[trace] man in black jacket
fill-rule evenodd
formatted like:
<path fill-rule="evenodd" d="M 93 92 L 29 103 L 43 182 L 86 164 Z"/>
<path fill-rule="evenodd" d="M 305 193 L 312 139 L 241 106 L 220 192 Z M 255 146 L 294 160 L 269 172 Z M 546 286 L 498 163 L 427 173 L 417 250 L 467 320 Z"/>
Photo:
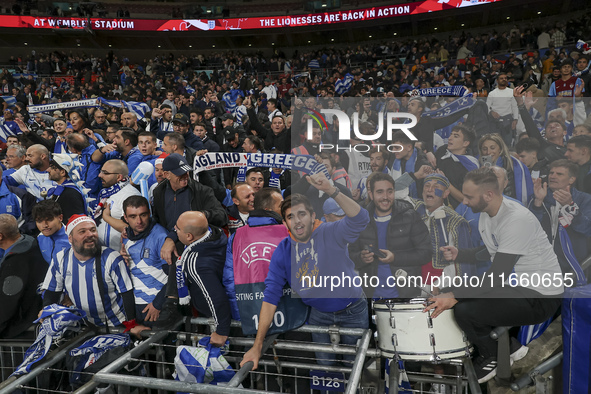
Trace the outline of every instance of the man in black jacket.
<path fill-rule="evenodd" d="M 386 282 L 389 276 L 394 277 L 398 269 L 404 270 L 410 276 L 417 276 L 421 274 L 421 266 L 431 261 L 432 247 L 428 229 L 419 215 L 408 202 L 394 199 L 394 180 L 386 173 L 374 173 L 368 180 L 368 192 L 371 202 L 367 208 L 370 214 L 370 222 L 366 228 L 360 235 L 357 241 L 349 246 L 350 257 L 355 263 L 360 275 L 377 276 L 380 282 L 378 286 L 364 289 L 367 297 L 382 298 L 413 297 L 419 294 L 419 283 L 413 283 L 403 288 L 390 287 L 392 283 Z"/>
<path fill-rule="evenodd" d="M 191 303 L 200 314 L 206 317 L 212 317 L 216 325 L 215 331 L 211 333 L 210 343 L 218 347 L 224 345 L 230 331 L 231 316 L 230 305 L 222 280 L 222 275 L 226 257 L 227 237 L 221 229 L 214 226 L 210 226 L 206 217 L 203 212 L 185 212 L 179 217 L 175 226 L 179 241 L 183 243 L 186 247 L 182 254 L 181 260 L 184 268 L 183 272 L 187 279 L 187 285 L 191 299 Z"/>
<path fill-rule="evenodd" d="M 36 239 L 29 236 L 20 234 L 16 220 L 11 214 L 0 214 L 0 248 L 4 250 L 4 254 L 0 261 L 0 316 L 0 339 L 13 338 L 23 333 L 32 323 L 36 318 L 42 304 L 41 294 L 38 290 L 44 279 L 48 266 L 43 258 Z"/>
<path fill-rule="evenodd" d="M 170 265 L 181 255 L 184 246 L 179 240 L 175 227 L 178 219 L 182 213 L 189 211 L 201 211 L 210 223 L 220 228 L 227 224 L 227 215 L 211 188 L 200 183 L 193 181 L 188 174 L 192 169 L 188 164 L 184 157 L 177 153 L 172 153 L 164 159 L 162 166 L 166 179 L 153 190 L 153 216 L 156 222 L 166 228 L 169 232 L 160 253 L 162 258 Z M 167 292 L 169 299 L 164 304 L 161 313 L 161 328 L 173 323 L 176 316 L 176 301 L 178 297 L 175 270 L 171 269 L 169 273 Z"/>
<path fill-rule="evenodd" d="M 290 153 L 291 149 L 291 132 L 286 127 L 285 121 L 284 117 L 278 115 L 273 118 L 269 129 L 265 127 L 259 122 L 250 98 L 245 98 L 244 103 L 247 109 L 247 113 L 251 124 L 251 128 L 257 132 L 257 136 L 265 140 L 264 147 L 266 151 L 270 151 L 273 149 L 278 149 L 282 151 L 282 153 Z"/>

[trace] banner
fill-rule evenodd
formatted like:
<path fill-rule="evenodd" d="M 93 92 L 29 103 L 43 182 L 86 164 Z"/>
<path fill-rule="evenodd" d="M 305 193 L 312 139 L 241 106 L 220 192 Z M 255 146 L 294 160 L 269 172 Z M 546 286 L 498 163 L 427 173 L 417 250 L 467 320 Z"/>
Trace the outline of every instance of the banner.
<path fill-rule="evenodd" d="M 99 98 L 83 100 L 63 102 L 41 105 L 27 106 L 28 113 L 51 112 L 49 111 L 77 108 L 86 108 L 106 106 L 123 108 L 134 114 L 139 119 L 143 118 L 146 112 L 150 110 L 149 106 L 145 103 L 137 102 L 129 102 L 121 100 L 109 100 L 99 97 Z"/>
<path fill-rule="evenodd" d="M 330 175 L 323 164 L 316 161 L 314 157 L 307 155 L 275 154 L 253 153 L 254 154 L 246 153 L 219 152 L 215 153 L 207 153 L 200 156 L 196 156 L 193 164 L 195 176 L 202 171 L 232 167 L 257 167 L 291 169 L 303 172 L 309 174 L 314 174 L 322 171 L 330 180 Z"/>
<path fill-rule="evenodd" d="M 17 28 L 72 29 L 131 31 L 215 31 L 314 26 L 319 25 L 329 25 L 340 23 L 366 21 L 425 13 L 493 3 L 500 0 L 424 0 L 419 2 L 351 10 L 288 16 L 257 17 L 218 19 L 209 20 L 205 19 L 177 19 L 173 20 L 97 18 L 63 17 L 46 17 L 3 15 L 0 19 L 0 27 Z"/>
<path fill-rule="evenodd" d="M 446 86 L 429 88 L 421 89 L 416 89 L 410 92 L 410 97 L 416 97 L 420 96 L 422 97 L 445 96 L 464 96 L 469 93 L 468 89 L 464 86 L 458 85 L 452 86 Z"/>
<path fill-rule="evenodd" d="M 39 105 L 27 106 L 27 111 L 32 114 L 33 113 L 45 112 L 59 110 L 75 108 L 84 108 L 97 107 L 101 106 L 101 105 L 98 99 L 88 99 L 86 100 L 81 100 L 55 103 L 51 104 Z"/>

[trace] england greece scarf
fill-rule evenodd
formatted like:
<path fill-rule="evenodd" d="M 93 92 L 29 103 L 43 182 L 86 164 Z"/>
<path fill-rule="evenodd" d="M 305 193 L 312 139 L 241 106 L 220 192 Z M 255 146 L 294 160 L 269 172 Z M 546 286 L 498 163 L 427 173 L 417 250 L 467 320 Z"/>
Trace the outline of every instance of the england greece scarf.
<path fill-rule="evenodd" d="M 469 155 L 456 155 L 447 150 L 445 154 L 441 157 L 442 161 L 444 159 L 451 158 L 454 162 L 458 162 L 465 167 L 467 171 L 471 171 L 479 168 L 478 160 L 474 157 Z"/>
<path fill-rule="evenodd" d="M 402 161 L 399 159 L 394 160 L 392 168 L 392 178 L 395 180 L 399 178 L 404 172 L 410 173 L 415 171 L 415 168 L 418 152 L 416 148 L 413 148 L 413 152 L 410 158 L 406 161 L 404 170 L 401 169 Z M 412 197 L 417 198 L 417 190 L 416 183 L 412 183 L 408 188 L 408 194 Z"/>
<path fill-rule="evenodd" d="M 45 357 L 54 341 L 61 339 L 67 331 L 79 332 L 82 326 L 82 321 L 86 316 L 85 312 L 74 307 L 69 308 L 55 304 L 44 307 L 41 314 L 35 322 L 36 323 L 43 319 L 39 333 L 35 341 L 25 353 L 23 362 L 17 368 L 11 376 L 17 376 L 29 373 L 33 365 Z"/>

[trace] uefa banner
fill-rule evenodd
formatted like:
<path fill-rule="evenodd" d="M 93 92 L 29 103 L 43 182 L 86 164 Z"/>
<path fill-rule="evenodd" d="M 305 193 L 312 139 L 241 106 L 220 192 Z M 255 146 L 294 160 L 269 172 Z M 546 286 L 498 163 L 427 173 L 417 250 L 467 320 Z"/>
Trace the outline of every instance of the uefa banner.
<path fill-rule="evenodd" d="M 208 19 L 174 19 L 173 20 L 97 18 L 20 16 L 5 15 L 0 18 L 0 27 L 13 28 L 77 29 L 136 31 L 209 31 L 242 30 L 326 25 L 340 23 L 366 21 L 439 11 L 493 3 L 501 0 L 449 0 L 444 2 L 437 0 L 425 0 L 419 2 L 361 9 L 288 16 L 254 17 L 246 18 Z"/>

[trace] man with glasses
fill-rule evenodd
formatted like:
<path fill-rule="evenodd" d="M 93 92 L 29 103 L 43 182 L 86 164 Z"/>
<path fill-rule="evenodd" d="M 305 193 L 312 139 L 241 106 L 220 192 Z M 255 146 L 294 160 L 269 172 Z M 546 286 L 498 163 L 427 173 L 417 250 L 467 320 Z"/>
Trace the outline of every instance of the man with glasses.
<path fill-rule="evenodd" d="M 105 141 L 108 143 L 113 143 L 115 136 L 117 132 L 121 127 L 119 124 L 111 124 L 107 127 L 106 132 L 106 136 Z"/>
<path fill-rule="evenodd" d="M 141 195 L 139 191 L 129 182 L 127 165 L 122 160 L 114 159 L 106 162 L 103 167 L 98 176 L 101 180 L 102 184 L 102 188 L 99 193 L 98 203 L 94 212 L 94 218 L 98 225 L 98 233 L 101 244 L 111 248 L 115 250 L 119 250 L 121 245 L 121 231 L 125 228 L 125 224 L 121 219 L 123 215 L 123 202 L 129 197 L 135 195 Z"/>
<path fill-rule="evenodd" d="M 106 114 L 102 110 L 98 109 L 94 112 L 94 119 L 92 123 L 91 124 L 91 129 L 95 129 L 106 130 L 109 125 L 109 123 L 106 119 Z"/>

